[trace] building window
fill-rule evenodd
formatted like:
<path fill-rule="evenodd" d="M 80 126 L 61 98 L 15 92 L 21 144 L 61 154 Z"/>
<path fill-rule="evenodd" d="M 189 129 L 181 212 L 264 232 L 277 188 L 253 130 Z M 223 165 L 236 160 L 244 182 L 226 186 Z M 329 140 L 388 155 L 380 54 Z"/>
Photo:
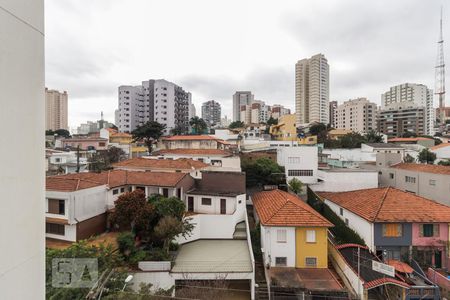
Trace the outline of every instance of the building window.
<path fill-rule="evenodd" d="M 119 189 L 114 189 L 113 191 L 113 195 L 117 195 L 119 193 Z"/>
<path fill-rule="evenodd" d="M 341 209 L 340 207 L 340 215 L 343 216 L 343 212 L 344 212 L 342 207 Z"/>
<path fill-rule="evenodd" d="M 349 222 L 348 218 L 345 218 L 345 223 L 348 227 L 349 224 Z"/>
<path fill-rule="evenodd" d="M 106 144 L 105 142 L 99 142 L 99 147 L 103 147 L 107 145 Z"/>
<path fill-rule="evenodd" d="M 405 182 L 410 183 L 414 183 L 416 182 L 416 178 L 414 177 L 409 176 L 405 176 Z"/>
<path fill-rule="evenodd" d="M 429 185 L 434 186 L 436 185 L 436 180 L 434 180 L 430 179 L 429 181 Z"/>
<path fill-rule="evenodd" d="M 277 232 L 277 243 L 286 243 L 287 239 L 286 234 L 286 230 L 284 229 L 278 229 Z"/>
<path fill-rule="evenodd" d="M 47 212 L 53 214 L 65 215 L 65 200 L 52 199 L 48 199 L 48 208 Z"/>
<path fill-rule="evenodd" d="M 394 223 L 388 223 L 382 225 L 383 233 L 383 237 L 401 237 L 402 235 L 402 224 Z"/>
<path fill-rule="evenodd" d="M 394 179 L 394 174 L 392 173 L 390 173 L 389 176 L 390 179 Z"/>
<path fill-rule="evenodd" d="M 202 198 L 201 200 L 201 204 L 204 205 L 211 206 L 212 201 L 211 198 Z"/>
<path fill-rule="evenodd" d="M 309 243 L 315 243 L 316 241 L 316 231 L 314 230 L 306 230 L 306 242 Z"/>
<path fill-rule="evenodd" d="M 162 190 L 163 196 L 167 198 L 168 196 L 168 192 L 169 194 L 168 189 L 169 188 L 163 188 Z"/>
<path fill-rule="evenodd" d="M 306 257 L 305 260 L 305 265 L 306 267 L 310 267 L 314 268 L 317 267 L 317 258 L 315 257 Z"/>
<path fill-rule="evenodd" d="M 122 193 L 124 193 L 125 192 L 125 188 L 121 188 L 120 191 Z"/>
<path fill-rule="evenodd" d="M 300 157 L 288 157 L 288 163 L 296 163 L 296 164 L 300 163 Z"/>
<path fill-rule="evenodd" d="M 60 224 L 46 223 L 46 233 L 51 234 L 61 235 L 65 235 L 65 225 Z"/>
<path fill-rule="evenodd" d="M 313 176 L 313 170 L 288 170 L 288 176 Z"/>
<path fill-rule="evenodd" d="M 424 237 L 430 237 L 439 236 L 439 224 L 421 224 L 419 230 L 419 236 Z"/>
<path fill-rule="evenodd" d="M 283 267 L 287 266 L 287 257 L 275 257 L 275 265 L 277 266 L 281 266 Z"/>

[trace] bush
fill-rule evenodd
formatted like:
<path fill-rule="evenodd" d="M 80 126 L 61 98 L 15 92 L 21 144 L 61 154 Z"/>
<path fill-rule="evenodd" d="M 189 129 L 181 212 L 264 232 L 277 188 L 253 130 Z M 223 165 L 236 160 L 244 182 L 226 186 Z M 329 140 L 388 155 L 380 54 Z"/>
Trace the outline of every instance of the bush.
<path fill-rule="evenodd" d="M 255 228 L 250 230 L 250 232 L 252 247 L 255 259 L 257 260 L 261 260 L 262 258 L 261 246 L 260 231 L 260 223 L 256 224 Z"/>
<path fill-rule="evenodd" d="M 317 195 L 308 187 L 308 204 L 321 214 L 335 226 L 329 229 L 334 234 L 335 238 L 337 244 L 353 243 L 362 245 L 366 245 L 364 239 L 356 232 L 347 226 L 343 220 L 337 215 L 333 212 L 329 206 L 319 199 Z"/>
<path fill-rule="evenodd" d="M 117 240 L 119 251 L 122 255 L 127 256 L 131 254 L 131 253 L 135 251 L 135 239 L 134 235 L 130 232 L 123 232 L 118 235 Z"/>
<path fill-rule="evenodd" d="M 170 260 L 170 258 L 164 250 L 164 249 L 159 248 L 155 248 L 153 249 L 148 251 L 146 258 L 147 260 L 152 261 L 166 261 Z"/>

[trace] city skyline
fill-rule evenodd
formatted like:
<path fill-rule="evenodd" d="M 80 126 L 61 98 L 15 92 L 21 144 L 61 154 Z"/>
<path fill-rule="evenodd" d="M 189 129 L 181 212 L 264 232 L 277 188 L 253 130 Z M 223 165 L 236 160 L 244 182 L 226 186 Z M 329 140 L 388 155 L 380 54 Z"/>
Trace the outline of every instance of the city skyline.
<path fill-rule="evenodd" d="M 117 85 L 138 83 L 142 78 L 162 78 L 175 82 L 192 93 L 192 99 L 198 110 L 204 101 L 215 99 L 222 104 L 223 115 L 232 116 L 232 94 L 239 90 L 251 90 L 258 98 L 270 103 L 279 103 L 293 110 L 295 106 L 295 63 L 300 59 L 322 52 L 330 63 L 330 100 L 344 101 L 352 98 L 365 97 L 379 105 L 382 92 L 388 87 L 406 82 L 421 83 L 434 89 L 434 70 L 441 1 L 400 1 L 389 4 L 389 10 L 385 9 L 388 1 L 361 4 L 356 1 L 326 1 L 321 3 L 289 1 L 281 7 L 265 2 L 258 2 L 258 14 L 239 24 L 229 24 L 229 15 L 248 16 L 256 2 L 248 1 L 243 5 L 233 1 L 214 5 L 206 2 L 182 3 L 136 2 L 135 6 L 113 1 L 98 1 L 81 6 L 74 1 L 50 1 L 46 1 L 46 57 L 46 84 L 49 88 L 68 91 L 71 96 L 69 102 L 69 124 L 71 128 L 85 121 L 95 119 L 102 109 L 105 113 L 105 119 L 113 120 L 117 101 Z M 175 7 L 181 11 L 190 11 L 192 22 L 181 28 L 166 24 L 164 32 L 154 34 L 162 42 L 156 50 L 151 42 L 143 43 L 139 49 L 129 46 L 146 28 L 160 24 L 167 15 L 163 12 L 150 20 L 143 14 L 150 9 L 164 11 Z M 175 32 L 189 46 L 179 50 L 167 50 L 173 46 L 168 36 Z M 447 28 L 449 11 L 444 7 L 444 40 L 448 40 L 450 32 Z M 205 19 L 194 17 L 205 10 L 210 12 L 210 25 L 204 29 Z M 130 24 L 114 24 L 119 15 Z M 313 26 L 317 20 L 321 21 L 320 26 Z M 112 29 L 104 32 L 105 24 Z M 61 25 L 60 18 L 67 20 Z M 136 11 L 136 5 L 143 9 Z"/>

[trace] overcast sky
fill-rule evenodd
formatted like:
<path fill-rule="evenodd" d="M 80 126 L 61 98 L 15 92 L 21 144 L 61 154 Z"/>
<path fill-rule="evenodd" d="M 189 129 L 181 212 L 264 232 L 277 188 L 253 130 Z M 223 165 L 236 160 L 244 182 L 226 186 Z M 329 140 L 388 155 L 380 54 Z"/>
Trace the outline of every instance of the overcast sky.
<path fill-rule="evenodd" d="M 297 60 L 319 53 L 324 53 L 330 64 L 330 100 L 342 101 L 357 97 L 366 97 L 375 102 L 380 103 L 380 94 L 393 85 L 407 82 L 424 83 L 434 90 L 434 67 L 436 58 L 440 8 L 443 0 L 382 0 L 372 1 L 350 0 L 281 0 L 275 1 L 251 0 L 46 0 L 46 86 L 53 89 L 67 90 L 69 94 L 69 126 L 74 127 L 88 120 L 98 120 L 102 110 L 107 120 L 114 121 L 114 111 L 117 107 L 117 86 L 122 85 L 139 85 L 143 80 L 164 78 L 177 84 L 190 91 L 199 114 L 202 101 L 214 99 L 222 104 L 222 112 L 231 118 L 232 94 L 237 90 L 251 90 L 257 99 L 264 100 L 268 104 L 282 104 L 294 110 L 294 68 Z M 444 12 L 444 46 L 447 54 L 450 47 L 450 5 Z"/>

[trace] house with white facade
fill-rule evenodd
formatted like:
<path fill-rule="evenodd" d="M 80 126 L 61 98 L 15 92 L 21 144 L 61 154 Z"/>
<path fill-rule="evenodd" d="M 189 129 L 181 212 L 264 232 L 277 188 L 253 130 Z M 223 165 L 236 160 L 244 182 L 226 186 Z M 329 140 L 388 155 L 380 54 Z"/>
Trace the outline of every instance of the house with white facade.
<path fill-rule="evenodd" d="M 60 151 L 49 149 L 47 149 L 46 152 L 47 165 L 47 169 L 48 173 L 53 174 L 65 174 L 79 172 L 84 172 L 88 166 L 87 158 L 83 157 L 77 158 L 77 153 L 74 151 L 65 152 L 67 151 Z"/>
<path fill-rule="evenodd" d="M 138 189 L 144 190 L 146 195 L 160 194 L 166 197 L 174 196 L 183 199 L 185 194 L 194 185 L 194 180 L 189 174 L 183 173 L 129 171 L 124 170 L 115 170 L 99 173 L 78 173 L 46 177 L 46 237 L 65 241 L 76 242 L 104 232 L 106 228 L 106 218 L 108 210 L 114 208 L 114 203 L 121 194 Z"/>
<path fill-rule="evenodd" d="M 277 163 L 285 168 L 286 177 L 288 182 L 293 178 L 297 178 L 302 182 L 306 184 L 312 184 L 317 183 L 318 169 L 318 146 L 299 146 L 297 147 L 284 147 L 277 149 Z"/>
<path fill-rule="evenodd" d="M 332 192 L 337 192 L 348 191 L 372 188 L 378 188 L 378 172 L 375 170 L 371 170 L 355 168 L 327 168 L 325 169 L 319 169 L 317 172 L 318 183 L 309 186 L 313 191 Z"/>

